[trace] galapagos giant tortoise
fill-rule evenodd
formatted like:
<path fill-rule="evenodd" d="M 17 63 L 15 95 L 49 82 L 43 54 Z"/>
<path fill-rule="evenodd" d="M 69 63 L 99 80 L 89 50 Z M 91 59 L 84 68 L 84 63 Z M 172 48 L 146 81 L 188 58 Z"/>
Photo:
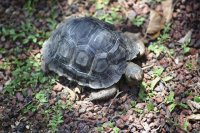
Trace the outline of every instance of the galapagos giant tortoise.
<path fill-rule="evenodd" d="M 123 74 L 125 74 L 125 76 L 129 82 L 141 81 L 143 76 L 143 72 L 141 68 L 137 65 L 129 61 L 144 53 L 144 45 L 138 38 L 134 36 L 130 33 L 124 33 L 116 31 L 114 27 L 109 24 L 94 18 L 88 17 L 80 17 L 82 18 L 71 17 L 64 22 L 60 24 L 52 34 L 48 40 L 44 43 L 42 51 L 42 68 L 44 72 L 50 71 L 54 71 L 60 76 L 65 76 L 69 80 L 75 81 L 80 85 L 89 87 L 93 89 L 103 89 L 103 91 L 98 92 L 90 97 L 90 100 L 95 100 L 102 99 L 108 97 L 116 92 L 117 88 L 115 84 L 119 81 Z M 107 93 L 110 89 L 112 93 Z"/>

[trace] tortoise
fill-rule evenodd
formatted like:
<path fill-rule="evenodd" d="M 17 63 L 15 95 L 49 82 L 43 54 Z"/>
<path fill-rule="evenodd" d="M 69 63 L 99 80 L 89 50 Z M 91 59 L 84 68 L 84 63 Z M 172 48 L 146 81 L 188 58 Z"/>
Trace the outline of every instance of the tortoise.
<path fill-rule="evenodd" d="M 91 88 L 95 90 L 103 90 L 92 93 L 89 98 L 91 100 L 97 100 L 112 96 L 117 92 L 118 88 L 116 84 L 124 73 L 128 82 L 140 82 L 143 77 L 143 72 L 141 67 L 130 61 L 135 58 L 144 54 L 144 44 L 136 37 L 131 33 L 128 32 L 124 33 L 116 30 L 113 25 L 91 17 L 71 17 L 66 19 L 63 23 L 59 24 L 55 31 L 54 30 L 49 39 L 45 41 L 42 50 L 42 70 L 45 72 L 52 71 L 56 73 L 60 76 L 67 77 L 68 80 L 77 82 L 81 86 L 85 86 Z"/>

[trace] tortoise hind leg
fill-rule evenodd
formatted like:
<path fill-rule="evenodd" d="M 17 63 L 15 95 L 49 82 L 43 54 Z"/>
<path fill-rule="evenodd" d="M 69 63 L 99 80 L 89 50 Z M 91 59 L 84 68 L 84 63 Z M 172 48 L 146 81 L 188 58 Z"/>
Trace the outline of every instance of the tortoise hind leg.
<path fill-rule="evenodd" d="M 90 97 L 85 100 L 89 101 L 102 100 L 104 100 L 108 99 L 114 96 L 117 92 L 119 90 L 117 86 L 115 85 L 112 86 L 108 88 L 93 92 L 88 96 Z"/>

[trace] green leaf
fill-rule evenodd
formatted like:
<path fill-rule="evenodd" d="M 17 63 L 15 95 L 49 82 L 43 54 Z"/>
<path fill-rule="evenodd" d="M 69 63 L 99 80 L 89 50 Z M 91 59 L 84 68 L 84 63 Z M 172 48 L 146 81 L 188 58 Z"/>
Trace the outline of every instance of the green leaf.
<path fill-rule="evenodd" d="M 198 96 L 194 96 L 194 101 L 198 103 L 200 103 L 200 97 Z"/>
<path fill-rule="evenodd" d="M 103 132 L 104 130 L 104 128 L 102 127 L 97 127 L 97 131 L 99 132 Z"/>
<path fill-rule="evenodd" d="M 184 47 L 183 50 L 184 54 L 187 54 L 190 50 L 190 48 L 188 47 Z"/>
<path fill-rule="evenodd" d="M 151 80 L 151 85 L 150 89 L 153 90 L 158 82 L 160 81 L 160 77 L 156 77 L 152 82 Z"/>
<path fill-rule="evenodd" d="M 164 68 L 160 66 L 153 69 L 153 71 L 154 75 L 159 76 L 161 76 L 162 72 L 163 74 Z"/>
<path fill-rule="evenodd" d="M 186 132 L 187 131 L 189 124 L 187 120 L 186 121 L 185 120 L 183 124 L 183 128 Z"/>
<path fill-rule="evenodd" d="M 132 108 L 134 108 L 136 106 L 137 102 L 133 100 L 130 102 Z"/>
<path fill-rule="evenodd" d="M 143 114 L 143 110 L 138 108 L 134 108 L 133 110 L 136 111 L 136 112 L 141 114 L 142 112 Z"/>
<path fill-rule="evenodd" d="M 188 109 L 188 105 L 187 105 L 183 103 L 178 103 L 177 105 L 185 109 Z"/>
<path fill-rule="evenodd" d="M 35 97 L 36 97 L 37 101 L 38 99 L 40 103 L 44 103 L 48 102 L 45 94 L 46 93 L 40 92 L 38 93 L 37 93 Z"/>
<path fill-rule="evenodd" d="M 169 52 L 171 56 L 173 56 L 175 52 L 174 49 L 170 49 Z"/>
<path fill-rule="evenodd" d="M 149 112 L 154 110 L 154 105 L 152 103 L 148 103 L 147 106 L 147 108 Z"/>
<path fill-rule="evenodd" d="M 142 25 L 144 23 L 145 19 L 145 18 L 141 16 L 137 16 L 137 17 L 132 20 L 131 19 L 132 24 L 138 27 Z"/>
<path fill-rule="evenodd" d="M 166 82 L 174 78 L 170 76 L 165 76 L 167 77 L 162 78 L 162 81 Z"/>
<path fill-rule="evenodd" d="M 114 133 L 119 133 L 120 129 L 118 127 L 114 127 L 113 129 Z"/>
<path fill-rule="evenodd" d="M 175 103 L 173 103 L 169 105 L 168 108 L 170 112 L 172 112 L 176 106 L 178 104 Z"/>
<path fill-rule="evenodd" d="M 97 3 L 95 6 L 96 10 L 102 9 L 104 6 L 102 3 Z"/>
<path fill-rule="evenodd" d="M 169 95 L 165 98 L 165 102 L 168 103 L 166 104 L 174 102 L 174 95 L 175 95 L 173 91 L 170 91 Z"/>

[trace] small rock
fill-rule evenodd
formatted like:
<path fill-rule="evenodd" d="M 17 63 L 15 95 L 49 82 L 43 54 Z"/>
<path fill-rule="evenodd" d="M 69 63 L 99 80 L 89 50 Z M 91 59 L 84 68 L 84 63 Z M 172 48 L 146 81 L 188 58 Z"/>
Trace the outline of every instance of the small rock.
<path fill-rule="evenodd" d="M 163 97 L 157 97 L 153 99 L 158 103 L 164 102 L 163 101 Z"/>
<path fill-rule="evenodd" d="M 173 18 L 176 18 L 178 14 L 179 13 L 175 12 L 172 14 Z"/>
<path fill-rule="evenodd" d="M 24 99 L 23 95 L 19 92 L 17 92 L 16 95 L 17 100 L 21 101 L 21 103 Z"/>
<path fill-rule="evenodd" d="M 167 46 L 170 48 L 174 48 L 175 46 L 175 44 L 173 43 L 171 43 Z"/>
<path fill-rule="evenodd" d="M 144 78 L 148 80 L 152 79 L 151 78 L 151 76 L 149 74 L 145 73 L 144 74 Z"/>
<path fill-rule="evenodd" d="M 6 40 L 4 36 L 2 36 L 1 39 L 2 43 L 3 42 Z"/>
<path fill-rule="evenodd" d="M 143 109 L 145 108 L 146 104 L 147 103 L 138 103 L 137 105 L 136 103 L 136 108 Z"/>
<path fill-rule="evenodd" d="M 0 85 L 0 91 L 1 93 L 3 89 L 3 85 Z"/>
<path fill-rule="evenodd" d="M 5 49 L 10 49 L 10 44 L 8 43 L 7 42 L 4 46 Z"/>
<path fill-rule="evenodd" d="M 89 111 L 88 113 L 87 111 L 87 118 L 92 119 L 94 119 L 93 113 Z"/>
<path fill-rule="evenodd" d="M 100 110 L 99 107 L 95 107 L 94 110 L 94 112 L 96 112 Z"/>
<path fill-rule="evenodd" d="M 28 89 L 27 94 L 28 92 L 28 96 L 32 96 L 33 94 L 33 93 L 32 89 Z"/>
<path fill-rule="evenodd" d="M 56 96 L 56 92 L 52 90 L 51 95 L 52 98 L 55 98 Z"/>
<path fill-rule="evenodd" d="M 49 100 L 49 104 L 52 105 L 55 103 L 56 99 L 57 98 L 53 98 Z"/>
<path fill-rule="evenodd" d="M 154 58 L 155 56 L 155 54 L 151 52 L 151 54 L 150 52 L 147 56 L 147 59 L 150 60 Z"/>
<path fill-rule="evenodd" d="M 66 94 L 61 93 L 61 97 L 60 95 L 61 99 L 61 100 L 66 101 L 67 97 Z"/>
<path fill-rule="evenodd" d="M 157 5 L 155 10 L 159 12 L 163 11 L 162 10 L 162 5 L 158 4 L 160 5 Z"/>
<path fill-rule="evenodd" d="M 116 126 L 120 128 L 123 128 L 125 125 L 123 120 L 122 119 L 118 119 L 116 122 Z"/>
<path fill-rule="evenodd" d="M 89 132 L 90 128 L 89 130 L 89 126 L 84 123 L 79 123 L 78 126 L 78 131 L 81 133 L 85 133 Z"/>
<path fill-rule="evenodd" d="M 127 112 L 127 115 L 132 115 L 133 114 L 133 110 L 131 109 L 130 108 Z"/>
<path fill-rule="evenodd" d="M 155 88 L 155 91 L 160 92 L 164 90 L 164 86 L 160 81 L 159 85 Z"/>
<path fill-rule="evenodd" d="M 127 13 L 127 17 L 129 20 L 133 20 L 136 16 L 137 15 L 135 11 L 131 10 L 130 9 Z"/>
<path fill-rule="evenodd" d="M 129 115 L 122 115 L 121 118 L 123 121 L 127 121 L 129 119 Z"/>
<path fill-rule="evenodd" d="M 132 133 L 135 133 L 136 131 L 136 127 L 133 127 L 131 130 Z"/>
<path fill-rule="evenodd" d="M 192 7 L 190 5 L 186 5 L 186 10 L 187 12 L 191 12 L 192 11 Z"/>
<path fill-rule="evenodd" d="M 89 107 L 85 110 L 88 111 L 93 111 L 93 107 Z"/>
<path fill-rule="evenodd" d="M 62 90 L 63 89 L 61 85 L 59 84 L 58 84 L 54 86 L 53 89 L 53 90 L 58 92 Z"/>
<path fill-rule="evenodd" d="M 194 45 L 195 48 L 200 48 L 200 38 L 199 41 L 198 39 Z"/>
<path fill-rule="evenodd" d="M 86 108 L 84 107 L 83 107 L 79 109 L 79 113 L 85 113 L 86 112 Z"/>

